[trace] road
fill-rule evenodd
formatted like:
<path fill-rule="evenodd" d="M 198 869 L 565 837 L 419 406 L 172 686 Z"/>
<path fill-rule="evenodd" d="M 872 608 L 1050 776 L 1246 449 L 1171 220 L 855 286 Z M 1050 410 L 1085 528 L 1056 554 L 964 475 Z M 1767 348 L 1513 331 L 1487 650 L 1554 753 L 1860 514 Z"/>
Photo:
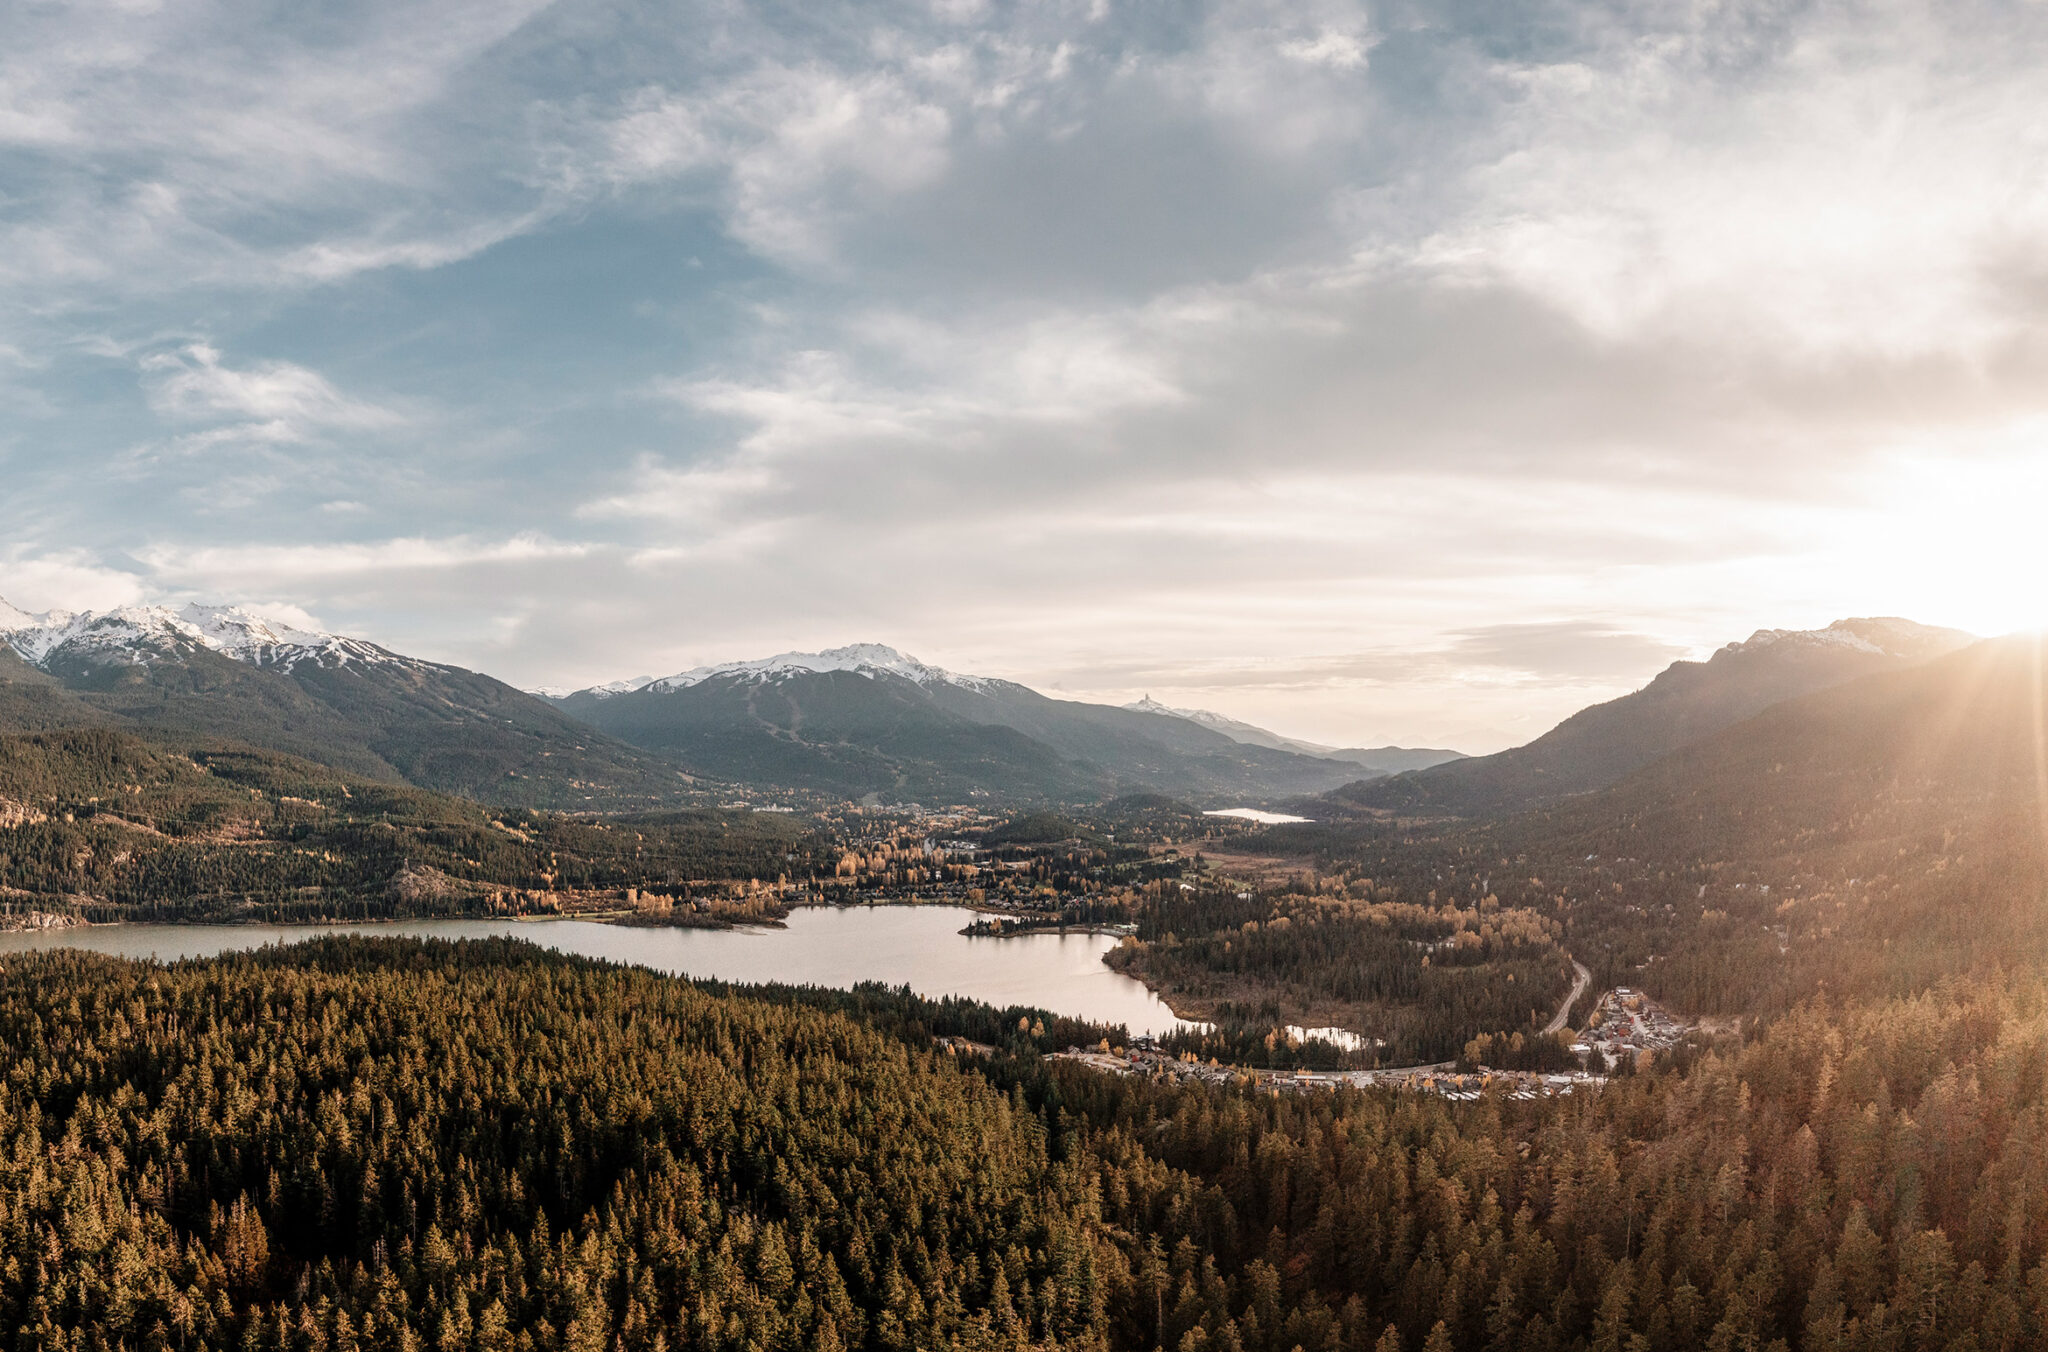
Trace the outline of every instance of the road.
<path fill-rule="evenodd" d="M 1542 1031 L 1546 1034 L 1553 1034 L 1565 1029 L 1571 1010 L 1590 984 L 1591 973 L 1584 965 L 1572 958 L 1572 964 L 1576 973 L 1575 983 L 1549 1023 Z"/>

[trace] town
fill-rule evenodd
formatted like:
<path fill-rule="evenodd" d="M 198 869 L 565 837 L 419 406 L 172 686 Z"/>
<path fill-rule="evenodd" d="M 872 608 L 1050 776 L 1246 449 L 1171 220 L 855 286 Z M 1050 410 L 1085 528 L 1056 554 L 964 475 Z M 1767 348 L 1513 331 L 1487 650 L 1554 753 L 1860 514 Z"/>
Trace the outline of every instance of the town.
<path fill-rule="evenodd" d="M 1495 1070 L 1483 1067 L 1464 1074 L 1447 1065 L 1363 1070 L 1256 1069 L 1224 1065 L 1162 1050 L 1152 1038 L 1139 1037 L 1126 1048 L 1112 1048 L 1105 1043 L 1093 1048 L 1072 1047 L 1050 1054 L 1048 1059 L 1073 1062 L 1107 1074 L 1219 1085 L 1245 1085 L 1268 1092 L 1326 1092 L 1344 1088 L 1386 1088 L 1430 1094 L 1457 1101 L 1473 1101 L 1493 1092 L 1518 1101 L 1561 1096 L 1605 1085 L 1607 1076 L 1582 1070 L 1559 1073 Z"/>
<path fill-rule="evenodd" d="M 1572 1044 L 1571 1051 L 1583 1057 L 1599 1056 L 1610 1071 L 1627 1058 L 1638 1069 L 1657 1054 L 1666 1051 L 1697 1031 L 1696 1025 L 1680 1021 L 1639 990 L 1621 986 L 1605 993 L 1596 1005 L 1583 1034 Z"/>

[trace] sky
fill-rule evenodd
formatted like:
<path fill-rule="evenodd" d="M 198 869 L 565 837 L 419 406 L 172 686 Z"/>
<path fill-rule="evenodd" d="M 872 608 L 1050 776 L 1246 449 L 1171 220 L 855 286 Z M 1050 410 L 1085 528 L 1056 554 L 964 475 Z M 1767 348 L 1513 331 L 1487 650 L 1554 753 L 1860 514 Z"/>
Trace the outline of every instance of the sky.
<path fill-rule="evenodd" d="M 2037 4 L 1656 0 L 1399 3 L 1101 0 L 641 4 L 529 0 L 19 3 L 0 8 L 0 596 L 29 610 L 188 600 L 243 603 L 532 686 L 569 686 L 860 640 L 1077 698 L 1197 704 L 1325 743 L 1498 749 L 1750 631 L 1888 613 L 1995 634 L 2048 622 L 2048 126 L 2048 8 Z"/>

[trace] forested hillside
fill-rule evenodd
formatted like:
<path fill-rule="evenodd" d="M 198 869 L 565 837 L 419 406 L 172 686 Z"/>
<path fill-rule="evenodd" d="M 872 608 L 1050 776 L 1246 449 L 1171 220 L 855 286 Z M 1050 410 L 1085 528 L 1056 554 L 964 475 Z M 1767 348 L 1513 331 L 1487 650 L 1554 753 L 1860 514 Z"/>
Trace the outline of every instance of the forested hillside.
<path fill-rule="evenodd" d="M 1377 1064 L 1402 1065 L 1450 1060 L 1477 1033 L 1533 1034 L 1542 1028 L 1571 984 L 1571 965 L 1560 945 L 1563 926 L 1533 909 L 1500 908 L 1497 898 L 1437 899 L 1430 892 L 1408 902 L 1399 887 L 1340 876 L 1322 878 L 1276 895 L 1156 887 L 1128 912 L 1138 933 L 1106 960 L 1167 993 L 1178 1014 L 1217 1024 L 1229 1038 L 1262 1037 L 1281 1025 L 1346 1028 L 1377 1040 Z"/>
<path fill-rule="evenodd" d="M 79 726 L 104 725 L 111 720 L 67 691 L 58 680 L 28 665 L 10 649 L 0 646 L 0 732 L 35 731 Z"/>
<path fill-rule="evenodd" d="M 1676 661 L 1641 690 L 1580 711 L 1527 745 L 1348 787 L 1331 796 L 1341 804 L 1406 815 L 1480 815 L 1512 812 L 1605 787 L 1663 756 L 1756 715 L 1775 704 L 1873 674 L 1905 670 L 1948 654 L 1972 641 L 1970 635 L 1898 619 L 1846 619 L 1817 631 L 1765 631 L 1715 652 L 1706 662 Z"/>
<path fill-rule="evenodd" d="M 988 1028 L 961 1007 L 769 991 L 760 1000 L 496 943 L 458 946 L 334 939 L 307 947 L 170 968 L 56 953 L 0 963 L 0 1315 L 26 1346 L 290 1349 L 1135 1349 L 1361 1352 L 1757 1349 L 2017 1352 L 2048 1339 L 2048 1011 L 2039 982 L 1994 983 L 1840 1013 L 1807 1008 L 1753 1041 L 1571 1101 L 1461 1103 L 1382 1092 L 1253 1097 L 1239 1090 L 1121 1080 L 1039 1060 L 1021 1035 L 989 1062 L 940 1053 L 928 1034 Z M 875 1027 L 813 1006 L 861 1008 Z"/>
<path fill-rule="evenodd" d="M 142 731 L 182 743 L 230 742 L 311 760 L 357 777 L 390 781 L 507 805 L 593 811 L 674 807 L 691 801 L 690 783 L 672 767 L 579 724 L 546 702 L 479 673 L 403 656 L 360 639 L 300 630 L 232 606 L 128 607 L 102 613 L 28 615 L 0 601 L 0 732 L 96 726 Z"/>
<path fill-rule="evenodd" d="M 560 709 L 623 742 L 669 757 L 694 774 L 771 789 L 805 789 L 853 799 L 875 794 L 884 802 L 965 803 L 981 800 L 1088 802 L 1140 788 L 1194 796 L 1291 794 L 1333 787 L 1358 776 L 1359 766 L 1284 749 L 1247 744 L 1182 717 L 1050 698 L 1012 682 L 952 675 L 885 648 L 867 646 L 685 674 L 629 691 L 589 690 L 559 700 Z"/>
<path fill-rule="evenodd" d="M 807 876 L 824 846 L 792 818 L 709 810 L 598 818 L 487 808 L 464 799 L 352 775 L 271 752 L 229 748 L 189 749 L 100 728 L 0 737 L 0 903 L 15 911 L 38 909 L 87 918 L 260 918 L 273 920 L 518 912 L 559 906 L 562 895 L 626 888 L 687 896 L 689 881 Z"/>
<path fill-rule="evenodd" d="M 1918 668 L 1875 676 L 1782 704 L 1668 757 L 1606 790 L 1501 821 L 1419 827 L 1344 821 L 1275 829 L 1268 847 L 1300 852 L 1405 902 L 1496 895 L 1502 905 L 1530 909 L 1557 922 L 1562 943 L 1606 984 L 1639 985 L 1689 1011 L 1734 1015 L 1782 1010 L 1819 992 L 1862 997 L 1912 994 L 1951 979 L 2048 965 L 2048 791 L 2041 729 L 2048 725 L 2048 686 L 2034 639 L 1984 643 Z"/>
<path fill-rule="evenodd" d="M 566 810 L 673 805 L 687 786 L 674 770 L 560 714 L 544 702 L 477 673 L 420 664 L 321 666 L 310 661 L 287 670 L 259 667 L 200 650 L 169 664 L 81 663 L 64 669 L 66 692 L 96 712 L 100 723 L 137 728 L 181 739 L 225 739 L 320 762 L 359 777 L 379 778 L 501 804 Z"/>

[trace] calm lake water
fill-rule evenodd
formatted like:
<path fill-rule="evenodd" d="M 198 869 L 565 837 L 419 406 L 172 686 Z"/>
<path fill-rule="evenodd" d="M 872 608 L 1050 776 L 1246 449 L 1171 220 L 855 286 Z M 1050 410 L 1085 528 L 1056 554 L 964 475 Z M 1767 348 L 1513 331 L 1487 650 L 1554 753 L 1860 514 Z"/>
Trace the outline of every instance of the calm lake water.
<path fill-rule="evenodd" d="M 928 996 L 959 995 L 999 1006 L 1028 1005 L 1105 1024 L 1124 1024 L 1132 1033 L 1160 1035 L 1182 1024 L 1142 983 L 1106 968 L 1100 956 L 1117 942 L 1107 935 L 1037 934 L 1000 938 L 971 938 L 957 932 L 976 915 L 959 907 L 880 906 L 795 909 L 783 929 L 702 930 L 628 927 L 578 920 L 429 920 L 350 925 L 113 925 L 44 932 L 0 933 L 0 955 L 61 947 L 169 961 L 298 941 L 321 934 L 346 933 L 455 939 L 508 935 L 564 952 L 640 965 L 664 973 L 747 983 L 777 982 L 847 988 L 867 979 L 909 987 Z"/>

